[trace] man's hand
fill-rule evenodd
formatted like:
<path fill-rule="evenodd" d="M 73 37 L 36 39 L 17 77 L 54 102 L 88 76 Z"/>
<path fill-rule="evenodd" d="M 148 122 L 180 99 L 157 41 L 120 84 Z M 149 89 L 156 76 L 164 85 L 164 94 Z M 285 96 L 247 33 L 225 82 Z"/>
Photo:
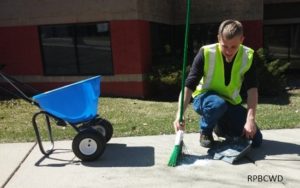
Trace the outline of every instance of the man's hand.
<path fill-rule="evenodd" d="M 244 136 L 249 139 L 251 139 L 255 136 L 257 129 L 256 125 L 254 120 L 247 120 L 243 130 L 243 136 Z"/>
<path fill-rule="evenodd" d="M 173 123 L 174 128 L 175 132 L 175 133 L 179 130 L 183 130 L 184 132 L 185 128 L 185 123 L 184 119 L 181 123 L 177 117 L 176 119 Z"/>

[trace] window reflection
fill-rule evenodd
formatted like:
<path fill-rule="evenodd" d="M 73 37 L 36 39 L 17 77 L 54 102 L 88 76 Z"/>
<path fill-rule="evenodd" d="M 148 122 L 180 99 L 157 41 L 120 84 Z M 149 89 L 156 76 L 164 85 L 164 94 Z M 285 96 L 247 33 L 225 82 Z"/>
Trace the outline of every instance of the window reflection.
<path fill-rule="evenodd" d="M 182 61 L 184 42 L 185 29 L 185 25 L 169 25 L 165 24 L 151 23 L 151 33 L 152 53 L 152 57 L 153 65 L 173 64 L 177 65 L 181 65 Z M 194 57 L 198 52 L 201 46 L 212 43 L 216 42 L 217 36 L 218 23 L 208 23 L 206 24 L 196 24 L 190 25 L 189 38 L 189 48 L 188 46 L 189 54 L 188 52 L 189 58 L 188 62 L 191 63 Z"/>
<path fill-rule="evenodd" d="M 45 26 L 40 26 L 40 32 L 42 49 L 45 74 L 50 75 L 91 75 L 95 74 L 110 75 L 113 73 L 112 60 L 109 25 L 108 23 L 88 23 L 86 24 L 59 25 Z"/>
<path fill-rule="evenodd" d="M 291 63 L 290 69 L 300 69 L 300 46 L 299 48 L 300 42 L 300 24 L 286 24 L 282 25 L 268 25 L 264 27 L 264 45 L 266 49 L 268 49 L 271 55 L 282 60 L 287 61 Z"/>
<path fill-rule="evenodd" d="M 40 28 L 41 35 L 42 47 L 44 63 L 45 71 L 46 74 L 63 74 L 65 73 L 70 74 L 74 74 L 77 72 L 76 59 L 74 40 L 74 30 L 72 26 L 68 25 L 62 25 L 58 26 L 44 26 Z"/>

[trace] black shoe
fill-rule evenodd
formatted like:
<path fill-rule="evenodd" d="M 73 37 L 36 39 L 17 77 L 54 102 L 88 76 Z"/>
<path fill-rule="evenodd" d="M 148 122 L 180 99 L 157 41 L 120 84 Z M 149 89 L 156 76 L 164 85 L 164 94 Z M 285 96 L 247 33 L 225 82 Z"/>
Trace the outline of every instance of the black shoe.
<path fill-rule="evenodd" d="M 226 131 L 225 133 L 224 127 L 220 127 L 219 125 L 216 125 L 213 130 L 213 131 L 217 136 L 218 137 L 222 137 L 227 139 L 227 138 L 231 137 L 229 131 Z M 228 127 L 227 128 L 226 126 L 227 130 L 229 130 Z"/>
<path fill-rule="evenodd" d="M 225 139 L 226 136 L 218 125 L 216 125 L 213 130 L 214 133 L 219 137 L 224 137 Z"/>
<path fill-rule="evenodd" d="M 214 142 L 214 140 L 212 134 L 208 135 L 202 134 L 201 132 L 200 137 L 200 145 L 203 147 L 208 148 L 212 147 L 212 146 Z"/>

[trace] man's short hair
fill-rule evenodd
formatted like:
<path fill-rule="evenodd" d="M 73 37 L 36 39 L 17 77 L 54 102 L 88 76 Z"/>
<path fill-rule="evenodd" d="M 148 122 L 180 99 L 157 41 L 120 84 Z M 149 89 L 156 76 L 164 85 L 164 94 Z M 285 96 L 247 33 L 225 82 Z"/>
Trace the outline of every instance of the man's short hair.
<path fill-rule="evenodd" d="M 222 22 L 219 27 L 218 34 L 220 37 L 224 37 L 226 39 L 231 39 L 235 37 L 236 36 L 243 36 L 243 27 L 241 23 L 239 21 L 235 20 L 226 20 Z"/>

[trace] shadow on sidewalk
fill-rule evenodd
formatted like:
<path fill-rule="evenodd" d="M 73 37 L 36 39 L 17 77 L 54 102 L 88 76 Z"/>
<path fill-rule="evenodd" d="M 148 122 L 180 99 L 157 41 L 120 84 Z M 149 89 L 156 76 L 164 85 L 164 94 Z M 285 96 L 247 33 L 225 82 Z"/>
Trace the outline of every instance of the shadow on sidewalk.
<path fill-rule="evenodd" d="M 103 155 L 99 159 L 95 161 L 87 162 L 82 162 L 75 157 L 71 149 L 56 149 L 48 156 L 44 156 L 35 163 L 35 166 L 42 167 L 63 167 L 69 165 L 79 165 L 80 163 L 85 166 L 92 167 L 146 167 L 155 165 L 154 148 L 148 146 L 138 147 L 127 147 L 126 144 L 107 144 L 106 148 Z"/>
<path fill-rule="evenodd" d="M 47 156 L 43 155 L 35 164 L 35 166 L 40 167 L 63 167 L 68 165 L 72 165 L 80 163 L 80 159 L 79 161 L 74 155 L 71 149 L 54 149 L 52 153 L 51 154 Z M 69 157 L 70 159 L 68 159 Z M 71 158 L 70 157 L 71 155 Z M 78 160 L 75 160 L 76 159 Z"/>
<path fill-rule="evenodd" d="M 296 144 L 283 142 L 272 140 L 263 140 L 263 144 L 258 148 L 252 150 L 252 152 L 247 155 L 250 159 L 254 162 L 261 160 L 268 160 L 289 161 L 300 161 L 300 145 Z"/>
<path fill-rule="evenodd" d="M 100 159 L 95 161 L 89 162 L 82 162 L 83 165 L 91 167 L 147 167 L 155 165 L 154 149 L 153 147 L 147 146 L 131 147 L 127 147 L 126 144 L 108 144 L 106 147 L 105 153 L 101 157 Z"/>
<path fill-rule="evenodd" d="M 291 161 L 300 161 L 300 145 L 296 144 L 277 141 L 271 140 L 264 140 L 262 145 L 258 148 L 252 148 L 250 152 L 246 154 L 246 156 L 242 158 L 233 164 L 231 165 L 241 165 L 250 163 L 254 163 L 258 161 L 266 160 Z M 204 163 L 210 160 L 212 161 L 215 160 L 211 155 L 204 155 L 200 156 L 196 155 L 189 155 L 189 154 L 184 156 L 183 160 L 181 161 L 180 165 L 190 165 L 194 164 L 199 163 L 199 164 Z"/>

